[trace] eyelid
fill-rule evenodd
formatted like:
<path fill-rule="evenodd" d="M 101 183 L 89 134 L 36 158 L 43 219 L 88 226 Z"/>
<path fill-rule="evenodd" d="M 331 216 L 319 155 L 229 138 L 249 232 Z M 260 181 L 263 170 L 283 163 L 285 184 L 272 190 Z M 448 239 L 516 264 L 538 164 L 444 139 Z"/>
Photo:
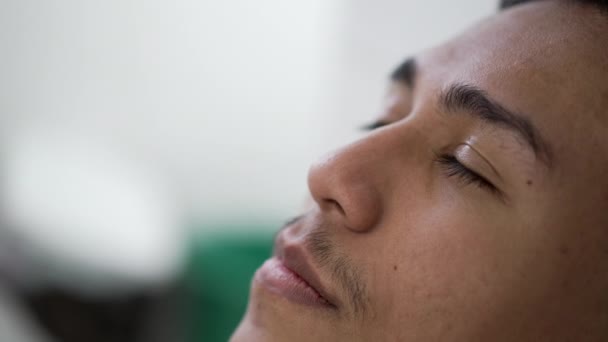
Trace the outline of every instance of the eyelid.
<path fill-rule="evenodd" d="M 475 163 L 469 160 L 478 158 L 482 161 L 481 166 L 482 170 L 480 172 L 483 175 L 489 173 L 482 171 L 486 168 L 497 177 L 499 181 L 503 182 L 503 178 L 501 175 L 491 162 L 480 151 L 468 143 L 464 143 L 464 144 L 457 146 L 454 152 L 454 154 L 458 159 L 461 162 L 469 169 L 471 164 L 480 165 L 480 163 Z M 485 165 L 486 167 L 482 167 Z"/>
<path fill-rule="evenodd" d="M 457 176 L 459 180 L 463 181 L 465 184 L 474 183 L 480 188 L 484 188 L 489 191 L 494 195 L 498 197 L 501 201 L 506 203 L 505 193 L 493 182 L 481 174 L 463 164 L 452 154 L 446 154 L 444 155 L 437 155 L 435 160 L 441 164 L 444 171 L 448 177 Z"/>

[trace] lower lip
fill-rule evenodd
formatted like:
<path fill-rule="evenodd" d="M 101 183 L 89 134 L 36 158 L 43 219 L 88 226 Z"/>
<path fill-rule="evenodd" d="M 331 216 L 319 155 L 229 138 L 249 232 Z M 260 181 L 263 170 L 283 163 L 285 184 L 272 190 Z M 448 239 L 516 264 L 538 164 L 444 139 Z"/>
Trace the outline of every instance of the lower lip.
<path fill-rule="evenodd" d="M 325 299 L 313 288 L 309 284 L 288 268 L 279 260 L 275 257 L 266 261 L 257 272 L 255 276 L 255 280 L 262 284 L 266 289 L 291 301 L 297 303 L 312 306 L 323 307 L 328 308 L 332 305 Z"/>

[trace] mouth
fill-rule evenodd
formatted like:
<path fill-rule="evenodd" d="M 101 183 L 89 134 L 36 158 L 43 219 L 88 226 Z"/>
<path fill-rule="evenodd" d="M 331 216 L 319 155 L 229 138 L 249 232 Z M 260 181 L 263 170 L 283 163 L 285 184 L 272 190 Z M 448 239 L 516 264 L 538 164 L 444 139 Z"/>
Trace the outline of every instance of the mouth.
<path fill-rule="evenodd" d="M 256 281 L 260 282 L 264 287 L 272 292 L 293 302 L 309 306 L 327 308 L 334 307 L 320 292 L 297 273 L 286 266 L 282 261 L 274 257 L 265 262 L 256 274 Z"/>
<path fill-rule="evenodd" d="M 255 280 L 267 290 L 292 302 L 303 305 L 325 309 L 337 309 L 336 300 L 326 290 L 322 284 L 318 274 L 312 266 L 304 248 L 300 245 L 296 244 L 290 244 L 286 245 L 280 237 L 277 241 L 276 255 L 265 262 L 262 266 L 256 273 Z"/>

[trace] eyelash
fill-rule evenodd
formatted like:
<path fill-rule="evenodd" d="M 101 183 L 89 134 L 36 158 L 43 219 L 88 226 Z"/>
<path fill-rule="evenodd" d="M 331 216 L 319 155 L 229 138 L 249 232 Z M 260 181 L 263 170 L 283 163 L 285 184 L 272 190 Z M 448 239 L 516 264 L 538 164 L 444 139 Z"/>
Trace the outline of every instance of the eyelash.
<path fill-rule="evenodd" d="M 439 155 L 436 160 L 440 165 L 446 176 L 451 177 L 456 177 L 466 185 L 473 184 L 482 189 L 489 191 L 494 194 L 500 195 L 500 190 L 485 178 L 463 165 L 454 155 Z"/>

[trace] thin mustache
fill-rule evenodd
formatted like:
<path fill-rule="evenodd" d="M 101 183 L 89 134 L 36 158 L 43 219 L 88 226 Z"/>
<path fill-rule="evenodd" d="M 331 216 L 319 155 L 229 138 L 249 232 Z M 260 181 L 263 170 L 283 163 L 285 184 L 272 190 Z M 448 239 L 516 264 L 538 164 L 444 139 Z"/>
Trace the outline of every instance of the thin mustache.
<path fill-rule="evenodd" d="M 332 279 L 340 285 L 344 290 L 355 314 L 362 315 L 365 311 L 368 301 L 367 289 L 362 280 L 361 273 L 359 269 L 353 266 L 352 261 L 345 255 L 338 252 L 333 242 L 330 232 L 333 228 L 323 221 L 313 220 L 315 222 L 312 230 L 305 239 L 305 246 L 310 252 L 312 257 L 319 267 L 328 271 Z M 277 235 L 283 230 L 303 220 L 307 215 L 305 214 L 294 217 L 286 222 L 279 231 Z"/>
<path fill-rule="evenodd" d="M 366 310 L 368 299 L 367 290 L 362 280 L 361 273 L 359 269 L 355 267 L 349 257 L 337 251 L 330 235 L 327 225 L 321 223 L 315 227 L 306 239 L 306 246 L 310 251 L 313 258 L 321 268 L 329 270 L 332 278 L 344 289 L 348 299 L 356 315 L 362 315 Z"/>

